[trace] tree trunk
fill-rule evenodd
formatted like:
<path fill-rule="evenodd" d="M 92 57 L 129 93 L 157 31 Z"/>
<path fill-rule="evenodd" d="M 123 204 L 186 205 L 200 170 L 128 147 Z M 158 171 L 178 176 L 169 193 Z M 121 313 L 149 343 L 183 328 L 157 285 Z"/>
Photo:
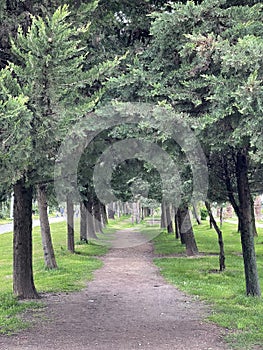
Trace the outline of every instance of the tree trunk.
<path fill-rule="evenodd" d="M 101 220 L 102 220 L 101 216 L 100 203 L 98 199 L 99 198 L 94 197 L 93 200 L 93 214 L 94 222 L 95 232 L 98 233 L 102 233 L 102 225 Z"/>
<path fill-rule="evenodd" d="M 254 237 L 257 237 L 258 235 L 256 225 L 255 217 L 254 202 L 252 195 L 251 198 L 251 209 L 252 221 L 253 231 Z"/>
<path fill-rule="evenodd" d="M 175 238 L 178 239 L 180 238 L 180 234 L 179 227 L 178 217 L 177 210 L 175 210 L 174 220 L 175 224 Z"/>
<path fill-rule="evenodd" d="M 198 214 L 198 209 L 197 211 L 196 203 L 193 203 L 193 214 L 198 225 L 201 225 L 201 220 Z"/>
<path fill-rule="evenodd" d="M 110 203 L 108 206 L 108 217 L 109 219 L 113 219 L 114 221 L 115 217 L 115 213 L 113 207 L 113 203 Z"/>
<path fill-rule="evenodd" d="M 50 226 L 48 216 L 48 209 L 46 189 L 46 185 L 38 185 L 37 188 L 37 195 L 38 205 L 40 220 L 41 233 L 43 250 L 44 254 L 44 260 L 46 268 L 51 269 L 56 269 L 57 267 L 52 241 Z"/>
<path fill-rule="evenodd" d="M 95 230 L 93 214 L 93 208 L 91 200 L 89 200 L 89 201 L 85 203 L 87 210 L 87 228 L 88 240 L 93 239 L 98 239 L 97 234 L 96 236 Z"/>
<path fill-rule="evenodd" d="M 257 196 L 254 201 L 254 211 L 256 219 L 257 220 L 261 220 L 262 215 L 261 208 L 261 197 L 259 196 Z"/>
<path fill-rule="evenodd" d="M 223 224 L 223 207 L 220 207 L 219 218 L 220 216 L 220 228 L 222 228 Z"/>
<path fill-rule="evenodd" d="M 84 242 L 88 243 L 87 234 L 87 210 L 85 206 L 83 201 L 81 202 L 80 203 L 80 239 L 83 243 Z"/>
<path fill-rule="evenodd" d="M 150 216 L 149 208 L 147 207 L 143 207 L 142 210 L 142 217 L 143 221 L 145 218 Z"/>
<path fill-rule="evenodd" d="M 238 216 L 238 223 L 237 232 L 240 233 L 241 231 L 241 224 Z"/>
<path fill-rule="evenodd" d="M 32 187 L 26 187 L 24 181 L 21 180 L 14 185 L 14 209 L 13 213 L 14 219 L 13 254 L 13 289 L 14 295 L 20 299 L 30 299 L 39 297 L 35 288 L 33 277 L 32 256 Z"/>
<path fill-rule="evenodd" d="M 132 223 L 134 223 L 139 224 L 141 219 L 140 212 L 140 204 L 138 200 L 137 202 L 133 202 L 132 205 Z"/>
<path fill-rule="evenodd" d="M 141 220 L 144 220 L 145 218 L 145 214 L 144 216 L 145 212 L 144 207 L 141 207 Z"/>
<path fill-rule="evenodd" d="M 161 228 L 163 229 L 167 228 L 167 224 L 166 211 L 166 207 L 164 201 L 162 201 L 161 206 Z"/>
<path fill-rule="evenodd" d="M 239 214 L 240 228 L 242 249 L 243 255 L 244 265 L 246 284 L 246 291 L 247 295 L 255 296 L 259 296 L 261 295 L 258 277 L 256 258 L 254 243 L 254 233 L 252 221 L 252 213 L 251 196 L 248 178 L 248 155 L 247 150 L 248 149 L 244 148 L 237 153 L 236 172 L 237 184 L 239 203 Z"/>
<path fill-rule="evenodd" d="M 68 250 L 72 253 L 76 252 L 75 251 L 74 240 L 74 207 L 73 202 L 70 195 L 68 195 L 67 198 L 67 238 Z"/>
<path fill-rule="evenodd" d="M 186 247 L 186 253 L 189 257 L 190 256 L 198 254 L 198 250 L 193 231 L 190 217 L 189 212 L 188 206 L 183 206 L 185 207 L 180 208 L 180 231 L 181 235 L 183 235 Z"/>
<path fill-rule="evenodd" d="M 180 238 L 182 246 L 183 245 L 185 245 L 185 238 L 183 232 L 181 232 L 181 228 L 183 220 L 182 213 L 181 214 L 181 210 L 179 207 L 177 211 L 177 215 L 178 231 L 178 237 Z"/>
<path fill-rule="evenodd" d="M 120 203 L 118 200 L 115 204 L 116 208 L 115 212 L 117 213 L 117 217 L 120 218 L 121 216 L 121 212 Z"/>
<path fill-rule="evenodd" d="M 125 202 L 124 205 L 124 214 L 126 215 L 130 215 L 131 212 L 130 211 L 129 203 L 127 202 Z"/>
<path fill-rule="evenodd" d="M 105 227 L 108 223 L 107 213 L 105 205 L 102 203 L 100 203 L 100 208 L 102 220 L 103 226 Z"/>
<path fill-rule="evenodd" d="M 171 217 L 171 210 L 170 205 L 166 205 L 166 212 L 167 228 L 167 232 L 170 233 L 174 233 L 173 227 L 173 223 Z"/>
<path fill-rule="evenodd" d="M 218 242 L 220 251 L 219 256 L 219 263 L 220 271 L 226 270 L 225 269 L 225 260 L 224 245 L 222 232 L 218 226 L 212 212 L 211 207 L 209 202 L 205 201 L 205 205 L 207 209 L 210 220 L 218 236 Z"/>

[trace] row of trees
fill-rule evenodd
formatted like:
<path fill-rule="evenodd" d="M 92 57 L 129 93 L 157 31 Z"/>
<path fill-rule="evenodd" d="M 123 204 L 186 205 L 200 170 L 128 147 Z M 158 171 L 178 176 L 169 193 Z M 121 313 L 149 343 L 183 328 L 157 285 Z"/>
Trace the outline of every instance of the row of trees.
<path fill-rule="evenodd" d="M 201 178 L 208 171 L 209 184 L 206 205 L 210 214 L 210 202 L 230 201 L 238 217 L 244 261 L 247 295 L 260 296 L 254 244 L 253 194 L 262 193 L 262 48 L 262 4 L 258 1 L 195 1 L 173 2 L 137 0 L 131 3 L 111 1 L 73 2 L 57 9 L 58 1 L 11 1 L 2 2 L 0 9 L 1 70 L 0 74 L 1 94 L 0 115 L 1 165 L 2 173 L 1 192 L 3 197 L 13 189 L 14 195 L 14 294 L 22 298 L 37 296 L 33 281 L 32 262 L 32 197 L 34 188 L 44 203 L 47 183 L 52 187 L 54 165 L 60 162 L 59 149 L 72 128 L 85 120 L 85 127 L 74 130 L 77 138 L 72 138 L 67 151 L 73 158 L 80 146 L 78 141 L 88 137 L 90 131 L 102 130 L 86 148 L 79 162 L 77 188 L 83 206 L 99 218 L 103 210 L 96 193 L 92 176 L 101 155 L 111 144 L 130 138 L 152 142 L 171 157 L 163 158 L 144 161 L 136 154 L 113 168 L 111 185 L 117 198 L 127 202 L 136 195 L 131 186 L 146 188 L 149 204 L 157 201 L 167 208 L 173 206 L 189 254 L 197 252 L 188 212 L 196 182 L 202 183 Z M 93 113 L 112 100 L 116 102 L 137 102 L 160 106 L 163 110 L 141 111 L 140 123 L 118 126 Z M 194 137 L 198 139 L 207 161 L 194 166 L 207 170 L 194 173 L 186 153 L 196 147 Z M 70 209 L 75 199 L 70 187 L 64 186 L 65 199 Z M 177 131 L 177 140 L 173 136 L 182 121 L 188 126 L 188 137 Z M 177 193 L 170 185 L 178 182 L 180 177 L 180 201 L 175 200 Z M 169 178 L 160 176 L 162 167 L 168 168 Z M 63 186 L 65 173 L 70 177 L 71 168 L 59 175 Z M 68 210 L 68 224 L 72 227 L 72 210 Z M 136 110 L 127 112 L 132 120 L 138 114 Z M 200 189 L 193 200 L 204 199 Z M 168 163 L 170 158 L 175 163 L 178 174 Z M 115 116 L 121 115 L 122 111 L 117 105 Z M 73 251 L 73 240 L 69 240 L 69 249 Z M 169 223 L 169 211 L 163 210 Z M 85 229 L 83 224 L 82 235 L 85 240 Z M 69 237 L 74 236 L 69 228 Z"/>
<path fill-rule="evenodd" d="M 189 1 L 185 5 L 174 3 L 163 11 L 154 13 L 150 32 L 152 36 L 150 45 L 130 69 L 128 83 L 127 76 L 123 74 L 121 87 L 125 86 L 135 99 L 145 99 L 149 101 L 162 101 L 178 113 L 183 113 L 183 118 L 188 121 L 203 146 L 208 161 L 209 177 L 209 190 L 208 197 L 210 201 L 230 201 L 238 217 L 244 262 L 247 295 L 260 295 L 254 245 L 254 221 L 252 195 L 262 192 L 262 81 L 262 3 L 251 6 L 229 6 L 228 1 L 203 1 L 199 4 Z"/>
<path fill-rule="evenodd" d="M 22 24 L 17 28 L 10 27 L 14 32 L 14 36 L 10 38 L 10 47 L 6 48 L 5 54 L 9 59 L 0 73 L 1 95 L 0 113 L 1 117 L 1 140 L 2 150 L 0 159 L 2 174 L 1 188 L 5 192 L 12 187 L 14 194 L 14 274 L 13 278 L 14 294 L 21 298 L 33 298 L 38 297 L 33 281 L 32 262 L 32 204 L 33 188 L 37 191 L 40 204 L 41 218 L 41 225 L 47 233 L 44 245 L 50 248 L 51 241 L 47 226 L 46 201 L 46 184 L 53 181 L 53 169 L 58 149 L 70 126 L 85 114 L 94 109 L 102 90 L 94 87 L 99 79 L 105 80 L 117 62 L 108 62 L 89 68 L 86 56 L 86 42 L 89 29 L 87 24 L 72 22 L 77 14 L 70 14 L 68 5 L 61 7 L 56 10 L 40 6 L 40 1 L 35 8 L 26 3 L 22 9 L 18 3 L 12 7 L 8 1 L 3 9 L 6 17 L 15 10 L 21 11 L 20 15 L 26 15 L 26 21 L 22 20 Z M 90 4 L 85 8 L 79 10 L 81 14 L 94 8 L 95 4 Z M 41 13 L 39 17 L 30 15 L 29 9 Z M 68 197 L 68 209 L 72 206 Z M 52 257 L 54 265 L 54 257 L 52 253 Z M 48 13 L 51 9 L 53 14 Z"/>

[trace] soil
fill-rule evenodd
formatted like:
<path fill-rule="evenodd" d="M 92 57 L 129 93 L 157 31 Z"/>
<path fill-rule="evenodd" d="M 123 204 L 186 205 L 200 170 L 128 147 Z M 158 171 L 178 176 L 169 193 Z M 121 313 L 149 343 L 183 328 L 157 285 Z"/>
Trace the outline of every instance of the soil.
<path fill-rule="evenodd" d="M 144 241 L 139 233 L 132 230 L 116 232 L 115 246 L 103 257 L 104 267 L 94 273 L 94 279 L 80 292 L 43 295 L 44 308 L 39 311 L 30 312 L 23 315 L 27 319 L 34 319 L 32 327 L 15 335 L 9 336 L 0 336 L 0 350 L 41 350 L 45 349 L 54 350 L 133 350 L 137 349 L 158 350 L 172 349 L 189 350 L 222 350 L 231 348 L 221 339 L 227 331 L 203 320 L 209 315 L 209 307 L 203 303 L 179 291 L 173 286 L 166 282 L 152 262 L 154 256 L 152 244 Z"/>

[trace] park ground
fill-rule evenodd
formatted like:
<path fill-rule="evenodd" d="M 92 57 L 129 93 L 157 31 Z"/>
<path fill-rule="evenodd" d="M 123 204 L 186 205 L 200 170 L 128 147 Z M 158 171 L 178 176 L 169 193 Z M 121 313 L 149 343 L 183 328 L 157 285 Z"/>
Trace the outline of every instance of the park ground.
<path fill-rule="evenodd" d="M 180 271 L 184 284 L 178 277 L 178 286 L 186 285 L 182 289 L 189 290 L 187 284 L 194 284 L 195 276 L 187 282 L 187 276 L 183 270 L 185 262 L 191 264 L 195 259 L 185 258 L 171 235 L 163 234 L 155 238 L 155 247 L 148 240 L 150 232 L 159 232 L 158 227 L 140 226 L 140 233 L 137 228 L 125 223 L 124 228 L 116 230 L 109 230 L 109 236 L 113 247 L 101 259 L 103 266 L 95 271 L 93 279 L 88 282 L 85 287 L 74 292 L 62 292 L 58 289 L 50 293 L 50 287 L 47 281 L 42 292 L 41 308 L 28 309 L 22 315 L 23 323 L 32 322 L 30 327 L 23 331 L 17 331 L 10 335 L 0 335 L 0 346 L 1 350 L 50 349 L 64 350 L 76 348 L 94 350 L 115 349 L 119 350 L 142 349 L 190 349 L 201 350 L 232 349 L 233 343 L 224 341 L 239 331 L 231 327 L 220 327 L 211 321 L 215 310 L 209 299 L 200 297 L 199 292 L 192 296 L 187 293 L 180 291 L 167 281 L 171 262 Z M 197 264 L 202 263 L 203 269 L 207 268 L 207 261 L 213 265 L 217 258 L 214 252 L 217 248 L 215 244 L 209 254 L 196 259 Z M 225 278 L 216 272 L 206 278 Z M 95 259 L 89 255 L 79 252 L 79 256 L 84 255 L 85 259 Z M 209 231 L 208 242 L 213 237 Z M 256 345 L 253 349 L 261 349 L 260 345 Z M 177 254 L 172 253 L 177 245 Z M 211 282 L 210 289 L 216 288 Z M 220 291 L 224 293 L 224 283 Z M 168 274 L 165 280 L 160 271 L 163 275 Z M 229 273 L 233 271 L 232 266 Z"/>

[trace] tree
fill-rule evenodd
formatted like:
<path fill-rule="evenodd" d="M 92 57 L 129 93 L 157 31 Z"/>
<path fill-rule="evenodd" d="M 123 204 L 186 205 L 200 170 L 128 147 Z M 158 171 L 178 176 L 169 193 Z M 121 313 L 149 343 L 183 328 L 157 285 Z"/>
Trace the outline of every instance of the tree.
<path fill-rule="evenodd" d="M 258 281 L 253 240 L 253 218 L 251 210 L 251 193 L 248 177 L 256 163 L 262 155 L 262 110 L 262 63 L 262 3 L 251 6 L 232 6 L 231 1 L 205 1 L 200 2 L 170 3 L 170 9 L 152 13 L 153 21 L 150 28 L 151 40 L 145 51 L 137 57 L 127 74 L 118 79 L 118 91 L 125 99 L 128 91 L 134 100 L 156 102 L 168 105 L 184 118 L 201 141 L 207 155 L 211 152 L 218 152 L 223 159 L 231 144 L 234 167 L 232 175 L 235 179 L 237 204 L 235 210 L 240 219 L 241 237 L 248 295 L 259 296 L 260 292 Z M 130 84 L 125 91 L 127 80 Z"/>
<path fill-rule="evenodd" d="M 218 242 L 220 250 L 219 257 L 219 265 L 220 271 L 224 271 L 225 269 L 225 260 L 224 245 L 222 232 L 218 226 L 212 212 L 210 203 L 207 201 L 205 201 L 205 205 L 207 209 L 210 219 L 211 222 L 214 228 L 217 233 L 218 237 Z"/>
<path fill-rule="evenodd" d="M 14 186 L 14 227 L 13 250 L 13 289 L 15 296 L 22 299 L 27 298 L 38 298 L 33 279 L 32 254 L 32 220 L 27 219 L 32 216 L 32 186 L 26 187 L 25 180 L 19 180 Z"/>
<path fill-rule="evenodd" d="M 37 188 L 37 196 L 39 212 L 41 232 L 42 242 L 43 247 L 44 255 L 45 266 L 49 269 L 53 269 L 57 268 L 57 264 L 56 261 L 53 247 L 50 227 L 49 223 L 48 214 L 47 191 L 47 187 L 44 183 L 44 185 L 38 185 Z"/>
<path fill-rule="evenodd" d="M 215 150 L 223 155 L 231 143 L 235 165 L 234 174 L 236 180 L 238 201 L 235 209 L 240 221 L 241 237 L 246 279 L 246 285 L 247 295 L 260 296 L 253 239 L 250 184 L 248 180 L 251 163 L 251 153 L 259 154 L 260 136 L 260 126 L 262 112 L 260 101 L 262 90 L 262 81 L 257 77 L 262 76 L 262 4 L 249 7 L 225 7 L 223 2 L 203 1 L 201 5 L 195 5 L 191 2 L 181 5 L 174 5 L 172 13 L 156 14 L 156 20 L 152 27 L 152 33 L 155 37 L 153 48 L 156 57 L 153 63 L 157 69 L 156 78 L 162 69 L 162 78 L 159 85 L 155 84 L 157 89 L 150 94 L 164 95 L 168 98 L 172 106 L 178 110 L 186 111 L 191 115 L 189 119 L 207 149 Z M 167 38 L 173 36 L 172 44 L 165 45 L 165 41 L 171 43 Z M 164 80 L 163 70 L 167 69 L 167 73 Z M 171 87 L 172 79 L 175 83 Z M 257 146 L 255 139 L 259 141 Z"/>
<path fill-rule="evenodd" d="M 191 221 L 189 211 L 187 204 L 181 206 L 178 210 L 178 219 L 180 235 L 182 244 L 185 244 L 186 248 L 186 254 L 189 256 L 197 255 L 198 253 L 198 248 L 195 239 Z"/>
<path fill-rule="evenodd" d="M 71 194 L 68 194 L 67 197 L 66 205 L 67 211 L 67 243 L 68 251 L 72 253 L 76 252 L 75 251 L 74 234 L 74 205 Z"/>
<path fill-rule="evenodd" d="M 2 148 L 1 157 L 2 183 L 9 187 L 13 182 L 15 184 L 13 188 L 14 192 L 14 209 L 13 213 L 14 219 L 14 228 L 13 249 L 14 253 L 13 266 L 14 273 L 13 280 L 13 287 L 14 293 L 17 297 L 22 298 L 26 295 L 27 298 L 34 298 L 38 297 L 33 280 L 32 253 L 32 184 L 27 184 L 23 170 L 27 167 L 29 160 L 28 151 L 29 153 L 29 138 L 30 122 L 32 115 L 26 105 L 28 99 L 22 92 L 18 84 L 13 80 L 11 72 L 6 70 L 0 72 L 1 92 L 0 114 L 1 132 L 1 142 Z M 3 85 L 3 81 L 15 90 L 18 94 L 14 96 L 9 94 L 7 88 Z"/>
<path fill-rule="evenodd" d="M 82 200 L 80 203 L 80 239 L 83 243 L 84 242 L 88 243 L 87 234 L 87 211 L 85 206 Z"/>
<path fill-rule="evenodd" d="M 5 172 L 4 181 L 10 184 L 17 184 L 15 194 L 20 199 L 15 201 L 15 207 L 19 202 L 19 207 L 15 208 L 15 212 L 27 210 L 22 208 L 24 203 L 28 206 L 28 197 L 32 195 L 30 188 L 37 183 L 43 183 L 52 180 L 53 174 L 52 168 L 54 164 L 57 150 L 69 127 L 86 113 L 93 108 L 99 99 L 100 93 L 92 91 L 87 97 L 82 94 L 82 89 L 93 84 L 97 77 L 108 72 L 117 62 L 112 64 L 108 62 L 86 71 L 82 70 L 86 61 L 85 50 L 78 37 L 87 32 L 88 28 L 76 28 L 68 21 L 69 13 L 68 8 L 64 6 L 55 11 L 52 16 L 44 18 L 31 17 L 31 26 L 25 34 L 20 26 L 17 36 L 12 42 L 12 52 L 16 58 L 15 63 L 11 63 L 1 71 L 1 107 L 6 113 L 7 118 L 2 121 L 3 126 L 1 136 L 1 141 L 4 151 L 1 159 Z M 25 281 L 33 281 L 31 265 L 32 256 L 31 249 L 31 238 L 32 214 L 26 216 L 15 214 L 14 219 L 14 240 L 17 241 L 17 237 L 23 236 L 23 244 L 27 246 L 28 259 L 24 261 L 28 264 L 27 271 L 29 275 Z M 14 268 L 19 270 L 14 271 L 14 293 L 22 298 L 36 296 L 33 284 L 30 291 L 19 287 L 22 281 L 18 278 L 24 257 L 19 244 L 14 246 Z M 13 112 L 14 105 L 18 105 L 18 111 Z M 30 190 L 28 195 L 26 189 Z"/>

